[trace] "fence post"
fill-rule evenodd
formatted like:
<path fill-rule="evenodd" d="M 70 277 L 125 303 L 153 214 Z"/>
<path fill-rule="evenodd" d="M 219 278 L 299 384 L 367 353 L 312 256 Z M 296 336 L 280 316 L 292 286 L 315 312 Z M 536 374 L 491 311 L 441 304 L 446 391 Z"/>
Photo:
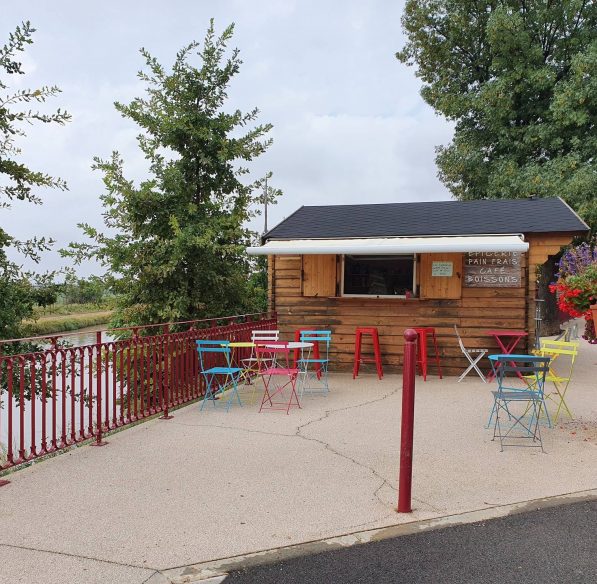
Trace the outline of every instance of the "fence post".
<path fill-rule="evenodd" d="M 162 364 L 163 372 L 162 376 L 163 382 L 162 388 L 163 392 L 164 407 L 163 414 L 159 419 L 168 420 L 173 418 L 173 416 L 169 414 L 169 408 L 170 394 L 169 387 L 170 373 L 168 369 L 170 365 L 171 361 L 169 358 L 170 343 L 169 342 L 169 336 L 164 339 L 165 349 L 163 352 L 164 358 Z M 169 335 L 170 329 L 169 323 L 163 326 L 163 335 Z"/>
<path fill-rule="evenodd" d="M 0 477 L 0 487 L 5 485 L 10 484 L 10 481 L 1 479 Z M 3 347 L 2 343 L 0 343 L 0 358 L 2 355 L 2 347 Z M 2 362 L 0 359 L 0 377 L 2 373 L 2 367 L 1 369 Z M 0 408 L 1 406 L 1 393 L 0 395 Z M 9 441 L 13 438 L 9 436 Z M 2 466 L 3 465 L 0 465 L 0 470 Z"/>
<path fill-rule="evenodd" d="M 102 440 L 103 435 L 102 426 L 102 351 L 101 347 L 102 339 L 102 331 L 97 331 L 96 334 L 97 361 L 96 366 L 96 377 L 97 381 L 96 385 L 97 389 L 97 400 L 96 404 L 97 408 L 96 421 L 97 428 L 96 433 L 96 441 L 91 445 L 96 446 L 103 446 L 107 444 L 107 442 Z M 92 361 L 89 365 L 92 366 Z"/>
<path fill-rule="evenodd" d="M 399 474 L 398 507 L 398 513 L 408 513 L 412 511 L 411 502 L 412 470 L 414 415 L 415 385 L 416 350 L 417 333 L 412 329 L 406 329 L 404 333 L 405 343 L 404 352 L 401 433 L 400 468 Z"/>

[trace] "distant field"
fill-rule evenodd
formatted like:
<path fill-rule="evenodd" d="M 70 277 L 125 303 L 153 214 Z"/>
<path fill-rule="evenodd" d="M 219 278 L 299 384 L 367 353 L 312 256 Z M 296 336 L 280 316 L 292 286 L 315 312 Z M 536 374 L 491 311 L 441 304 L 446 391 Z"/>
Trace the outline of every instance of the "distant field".
<path fill-rule="evenodd" d="M 72 331 L 91 326 L 107 323 L 113 313 L 113 310 L 100 308 L 96 305 L 87 304 L 89 305 L 62 305 L 51 311 L 46 310 L 36 309 L 36 320 L 23 321 L 25 335 L 29 336 L 33 336 Z"/>
<path fill-rule="evenodd" d="M 97 304 L 93 303 L 79 304 L 55 304 L 51 306 L 43 308 L 38 306 L 34 308 L 34 320 L 50 317 L 100 312 L 111 311 L 115 305 L 110 301 Z"/>

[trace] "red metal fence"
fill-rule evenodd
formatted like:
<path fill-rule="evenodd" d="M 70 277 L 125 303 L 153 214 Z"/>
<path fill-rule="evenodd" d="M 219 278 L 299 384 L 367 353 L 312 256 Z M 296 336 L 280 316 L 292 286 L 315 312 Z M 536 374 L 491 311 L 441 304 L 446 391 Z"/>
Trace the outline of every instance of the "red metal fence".
<path fill-rule="evenodd" d="M 253 330 L 266 330 L 278 328 L 275 312 L 197 321 L 112 330 L 120 335 L 129 334 L 129 338 L 102 342 L 102 332 L 97 333 L 96 343 L 77 347 L 60 346 L 58 336 L 44 338 L 52 345 L 43 351 L 8 356 L 0 354 L 0 470 L 12 467 L 94 437 L 94 444 L 102 445 L 104 433 L 162 412 L 164 418 L 169 418 L 169 408 L 194 400 L 204 394 L 203 378 L 199 374 L 195 340 L 201 339 L 249 341 Z"/>

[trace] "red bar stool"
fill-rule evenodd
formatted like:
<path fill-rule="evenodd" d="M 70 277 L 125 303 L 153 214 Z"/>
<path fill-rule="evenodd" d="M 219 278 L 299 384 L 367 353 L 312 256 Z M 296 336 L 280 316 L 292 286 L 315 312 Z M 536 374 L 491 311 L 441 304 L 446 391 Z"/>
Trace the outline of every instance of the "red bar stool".
<path fill-rule="evenodd" d="M 431 337 L 433 344 L 435 355 L 435 360 L 438 370 L 439 378 L 442 379 L 442 374 L 437 343 L 436 335 L 434 327 L 414 327 L 414 329 L 417 333 L 417 365 L 420 372 L 423 376 L 424 381 L 426 381 L 428 361 L 427 360 L 428 355 L 427 351 L 428 335 Z"/>
<path fill-rule="evenodd" d="M 359 371 L 360 363 L 375 363 L 378 377 L 381 380 L 383 376 L 378 331 L 376 327 L 356 327 L 355 346 L 354 364 L 353 371 L 353 379 L 357 378 Z M 371 335 L 373 343 L 374 353 L 374 358 L 361 358 L 361 346 L 362 336 L 363 334 Z"/>

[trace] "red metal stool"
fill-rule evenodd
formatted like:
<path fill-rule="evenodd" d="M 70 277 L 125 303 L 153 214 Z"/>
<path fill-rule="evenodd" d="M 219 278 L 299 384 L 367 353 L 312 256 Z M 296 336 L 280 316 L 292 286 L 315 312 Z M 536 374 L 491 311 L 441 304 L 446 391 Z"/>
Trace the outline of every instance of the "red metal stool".
<path fill-rule="evenodd" d="M 427 351 L 427 345 L 428 339 L 427 335 L 431 336 L 435 353 L 435 360 L 438 370 L 439 378 L 442 379 L 442 374 L 435 331 L 435 327 L 414 327 L 414 329 L 417 333 L 417 365 L 420 372 L 423 376 L 424 381 L 426 381 L 428 360 L 427 359 L 428 354 Z"/>
<path fill-rule="evenodd" d="M 380 348 L 377 328 L 373 327 L 356 327 L 354 364 L 353 371 L 353 379 L 357 378 L 359 371 L 360 363 L 375 363 L 378 377 L 381 380 L 383 376 Z M 361 357 L 361 347 L 362 335 L 366 334 L 371 335 L 373 343 L 374 353 L 374 359 L 368 358 L 366 359 Z"/>

